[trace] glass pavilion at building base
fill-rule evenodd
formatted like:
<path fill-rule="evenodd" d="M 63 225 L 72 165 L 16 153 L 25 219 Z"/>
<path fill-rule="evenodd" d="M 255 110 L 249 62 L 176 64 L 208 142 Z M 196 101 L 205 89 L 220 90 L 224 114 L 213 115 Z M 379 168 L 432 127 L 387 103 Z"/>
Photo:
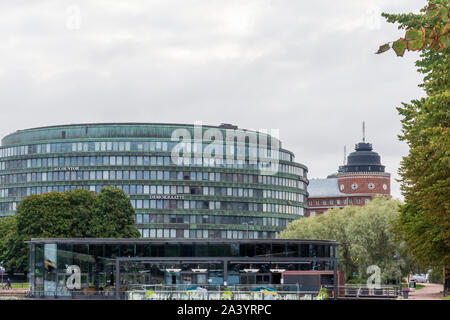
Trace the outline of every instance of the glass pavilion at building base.
<path fill-rule="evenodd" d="M 185 240 L 163 239 L 33 239 L 29 241 L 30 253 L 30 293 L 32 297 L 62 297 L 71 298 L 91 296 L 99 296 L 109 298 L 123 298 L 125 294 L 134 288 L 149 286 L 170 288 L 170 290 L 185 290 L 189 287 L 198 286 L 205 288 L 235 288 L 241 286 L 260 286 L 281 288 L 286 291 L 293 290 L 317 290 L 322 286 L 337 286 L 337 268 L 336 249 L 339 244 L 333 241 L 276 239 L 256 240 L 203 240 L 199 239 Z M 324 271 L 321 283 L 302 282 L 298 280 L 289 283 L 287 276 L 303 271 Z"/>

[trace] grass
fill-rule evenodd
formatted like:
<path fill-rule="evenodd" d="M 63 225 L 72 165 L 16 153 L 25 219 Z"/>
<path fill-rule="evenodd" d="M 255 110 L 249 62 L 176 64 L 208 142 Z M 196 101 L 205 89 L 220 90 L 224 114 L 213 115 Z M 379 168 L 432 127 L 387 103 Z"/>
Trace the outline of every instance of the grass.
<path fill-rule="evenodd" d="M 28 289 L 29 287 L 29 283 L 27 282 L 23 283 L 12 283 L 11 285 L 13 289 Z"/>
<path fill-rule="evenodd" d="M 426 287 L 422 284 L 416 284 L 416 290 L 423 289 L 421 288 Z"/>
<path fill-rule="evenodd" d="M 444 300 L 450 300 L 450 296 L 446 296 L 448 297 L 442 297 L 439 299 Z"/>

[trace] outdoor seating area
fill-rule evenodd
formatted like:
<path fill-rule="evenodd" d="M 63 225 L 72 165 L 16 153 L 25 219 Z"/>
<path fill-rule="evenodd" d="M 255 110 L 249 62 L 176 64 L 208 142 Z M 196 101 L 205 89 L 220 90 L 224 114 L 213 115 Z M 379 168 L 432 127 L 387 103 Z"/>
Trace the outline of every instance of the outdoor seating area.
<path fill-rule="evenodd" d="M 195 285 L 184 288 L 176 286 L 148 285 L 134 286 L 126 293 L 124 299 L 131 300 L 322 300 L 325 298 L 317 291 L 298 291 L 290 290 L 282 291 L 280 285 L 266 286 L 256 286 L 252 287 L 239 285 L 228 288 L 217 286 L 199 286 Z M 288 286 L 283 289 L 293 289 Z"/>

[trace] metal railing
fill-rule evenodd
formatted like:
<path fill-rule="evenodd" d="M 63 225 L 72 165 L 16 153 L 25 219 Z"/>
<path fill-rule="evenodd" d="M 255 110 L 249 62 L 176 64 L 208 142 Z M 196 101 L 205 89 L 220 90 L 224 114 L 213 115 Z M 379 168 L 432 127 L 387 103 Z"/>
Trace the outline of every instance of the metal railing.
<path fill-rule="evenodd" d="M 152 292 L 140 290 L 136 291 L 127 291 L 124 298 L 128 300 L 319 300 L 317 292 L 287 292 L 279 291 L 275 293 L 269 292 L 243 292 L 217 291 L 195 292 L 190 293 L 183 291 L 162 291 Z"/>
<path fill-rule="evenodd" d="M 298 290 L 298 286 L 294 285 L 237 285 L 226 287 L 215 285 L 135 285 L 130 287 L 121 298 L 129 300 L 318 300 L 323 299 L 319 294 L 319 290 L 310 291 L 302 290 Z"/>
<path fill-rule="evenodd" d="M 107 299 L 116 299 L 116 295 L 115 291 L 104 291 L 100 290 L 94 291 L 72 291 L 68 292 L 56 291 L 41 291 L 31 290 L 26 293 L 25 297 L 35 299 L 62 299 L 60 300 L 71 299 L 91 300 L 102 299 L 100 300 Z"/>
<path fill-rule="evenodd" d="M 119 292 L 113 286 L 106 290 L 94 290 L 86 288 L 79 290 L 55 290 L 51 291 L 47 290 L 30 290 L 26 295 L 27 298 L 39 299 L 84 299 L 88 300 L 103 299 L 150 300 L 321 300 L 325 298 L 320 292 L 320 288 L 310 288 L 292 284 L 246 284 L 234 285 L 226 287 L 218 285 L 208 284 L 181 284 L 173 285 L 155 284 L 151 285 L 139 284 L 121 285 Z M 347 286 L 337 289 L 338 293 L 344 292 L 344 295 L 354 295 L 352 290 L 357 289 L 360 291 L 354 296 L 364 296 L 364 290 Z M 327 287 L 328 300 L 340 296 L 340 293 L 336 296 L 334 292 L 334 287 Z"/>
<path fill-rule="evenodd" d="M 191 290 L 195 287 L 199 287 L 205 289 L 209 291 L 219 291 L 223 286 L 218 285 L 204 284 L 178 284 L 174 285 L 158 284 L 154 284 L 150 285 L 146 284 L 135 284 L 131 285 L 123 286 L 123 288 L 126 288 L 126 291 L 137 291 L 141 290 L 148 291 L 148 290 L 159 291 L 171 292 L 176 291 L 184 291 Z"/>
<path fill-rule="evenodd" d="M 248 291 L 253 290 L 259 288 L 266 287 L 277 291 L 296 292 L 314 292 L 319 293 L 317 292 L 321 289 L 319 288 L 314 288 L 315 286 L 305 288 L 303 285 L 289 284 L 240 284 L 236 285 L 227 286 L 230 290 L 239 292 L 240 291 Z"/>
<path fill-rule="evenodd" d="M 327 288 L 328 292 L 332 291 L 333 298 L 338 298 L 344 299 L 348 298 L 359 299 L 395 299 L 401 295 L 401 290 L 400 286 L 394 285 L 380 285 L 376 287 L 370 287 L 366 285 L 358 284 L 347 284 L 343 286 L 337 286 L 335 290 L 334 287 L 328 286 L 324 286 Z"/>

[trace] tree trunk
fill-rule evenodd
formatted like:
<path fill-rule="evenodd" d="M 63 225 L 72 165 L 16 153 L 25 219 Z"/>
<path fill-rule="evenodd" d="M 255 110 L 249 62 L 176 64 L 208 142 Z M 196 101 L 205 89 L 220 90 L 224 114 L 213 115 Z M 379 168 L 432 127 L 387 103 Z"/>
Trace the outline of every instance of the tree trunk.
<path fill-rule="evenodd" d="M 445 268 L 447 267 L 443 267 L 443 295 L 445 298 L 448 294 L 448 292 L 450 285 L 450 272 Z"/>

